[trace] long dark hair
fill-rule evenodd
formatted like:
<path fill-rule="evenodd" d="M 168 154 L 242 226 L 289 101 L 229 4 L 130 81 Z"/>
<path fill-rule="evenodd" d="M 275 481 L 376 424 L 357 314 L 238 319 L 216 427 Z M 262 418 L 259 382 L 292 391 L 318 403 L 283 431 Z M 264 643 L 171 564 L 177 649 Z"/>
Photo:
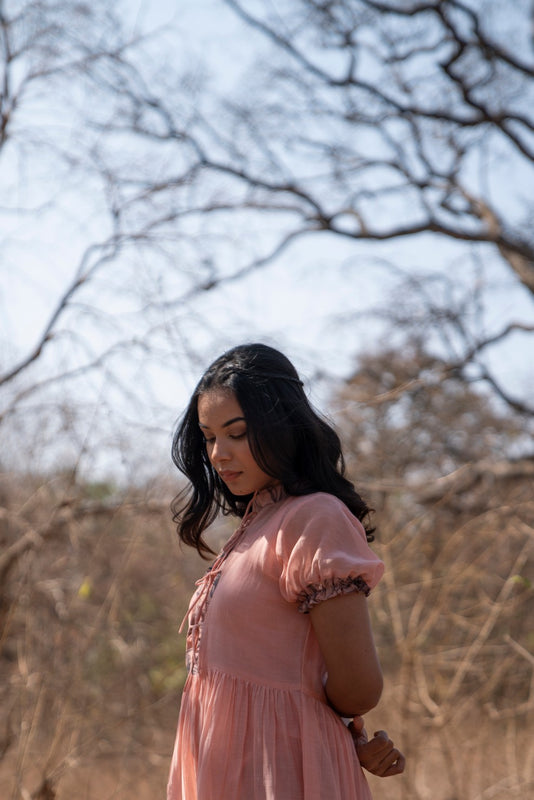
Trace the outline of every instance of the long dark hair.
<path fill-rule="evenodd" d="M 204 438 L 199 426 L 197 403 L 200 396 L 208 391 L 222 388 L 233 392 L 244 414 L 251 453 L 259 467 L 267 474 L 280 481 L 288 495 L 304 495 L 319 491 L 326 492 L 338 497 L 363 524 L 369 541 L 373 540 L 373 529 L 369 522 L 370 509 L 344 474 L 345 468 L 339 437 L 333 429 L 310 405 L 296 370 L 287 357 L 272 347 L 262 344 L 245 344 L 233 348 L 222 355 L 209 367 L 198 384 L 173 438 L 172 457 L 177 467 L 190 480 L 190 486 L 177 495 L 171 506 L 179 536 L 183 542 L 196 547 L 201 555 L 213 553 L 202 537 L 203 532 L 220 512 L 243 516 L 252 495 L 238 496 L 231 493 L 209 461 Z"/>

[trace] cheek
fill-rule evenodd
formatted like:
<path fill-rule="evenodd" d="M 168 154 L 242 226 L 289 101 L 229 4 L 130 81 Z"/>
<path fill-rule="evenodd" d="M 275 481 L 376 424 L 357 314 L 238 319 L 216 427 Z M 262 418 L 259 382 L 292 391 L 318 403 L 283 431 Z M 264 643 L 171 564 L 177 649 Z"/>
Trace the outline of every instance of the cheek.
<path fill-rule="evenodd" d="M 257 464 L 251 451 L 248 439 L 245 439 L 242 443 L 240 450 L 240 454 L 242 459 L 246 461 L 249 466 L 258 469 L 260 468 Z"/>
<path fill-rule="evenodd" d="M 253 470 L 256 474 L 265 476 L 266 474 L 261 467 L 256 461 L 249 446 L 247 441 L 246 447 L 246 451 L 243 451 L 242 455 L 242 459 L 245 460 L 249 468 L 249 469 Z"/>

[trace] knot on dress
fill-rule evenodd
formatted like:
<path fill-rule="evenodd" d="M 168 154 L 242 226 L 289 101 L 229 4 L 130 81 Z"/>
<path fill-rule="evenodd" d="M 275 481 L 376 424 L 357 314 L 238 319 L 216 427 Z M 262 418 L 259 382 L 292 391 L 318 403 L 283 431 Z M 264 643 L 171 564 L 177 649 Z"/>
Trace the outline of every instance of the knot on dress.
<path fill-rule="evenodd" d="M 187 612 L 180 626 L 179 632 L 181 633 L 187 620 L 188 624 L 186 647 L 186 668 L 189 673 L 198 673 L 199 663 L 199 655 L 203 626 L 210 600 L 215 590 L 222 573 L 222 568 L 225 560 L 242 538 L 246 529 L 253 518 L 257 515 L 258 511 L 253 509 L 256 494 L 248 505 L 244 516 L 239 526 L 224 546 L 215 560 L 202 577 L 196 581 L 196 590 L 192 598 Z"/>

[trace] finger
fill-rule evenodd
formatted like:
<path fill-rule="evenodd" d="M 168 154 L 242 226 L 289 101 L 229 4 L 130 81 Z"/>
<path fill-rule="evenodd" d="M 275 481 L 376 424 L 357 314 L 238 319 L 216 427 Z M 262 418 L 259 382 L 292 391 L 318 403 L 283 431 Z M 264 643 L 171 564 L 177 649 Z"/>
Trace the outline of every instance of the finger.
<path fill-rule="evenodd" d="M 406 760 L 403 754 L 397 751 L 398 752 L 398 756 L 395 762 L 389 767 L 383 773 L 382 777 L 387 777 L 395 775 L 402 774 L 405 768 Z"/>
<path fill-rule="evenodd" d="M 366 769 L 374 774 L 381 776 L 388 774 L 399 774 L 396 768 L 392 769 L 400 757 L 404 758 L 400 752 L 389 739 L 385 741 L 382 738 L 378 737 L 367 743 L 356 743 L 356 749 L 361 765 Z"/>
<path fill-rule="evenodd" d="M 393 748 L 390 748 L 386 751 L 377 751 L 370 746 L 370 744 L 365 743 L 361 745 L 357 743 L 356 748 L 357 753 L 360 763 L 364 768 L 373 773 L 381 772 L 388 768 L 395 760 L 396 756 L 391 757 Z"/>
<path fill-rule="evenodd" d="M 356 742 L 356 748 L 360 761 L 366 762 L 363 765 L 371 764 L 377 768 L 383 761 L 389 757 L 394 747 L 384 747 L 379 744 L 377 744 L 375 740 L 371 740 L 371 742 Z"/>
<path fill-rule="evenodd" d="M 348 727 L 353 731 L 359 734 L 364 730 L 364 720 L 362 716 L 356 715 L 352 720 Z"/>
<path fill-rule="evenodd" d="M 388 756 L 378 765 L 373 769 L 373 774 L 382 777 L 389 777 L 395 775 L 400 774 L 404 771 L 405 763 L 405 758 L 401 752 L 394 748 Z"/>
<path fill-rule="evenodd" d="M 367 744 L 368 739 L 366 730 L 362 727 L 359 731 L 350 723 L 348 729 L 352 737 L 354 744 L 358 747 Z"/>
<path fill-rule="evenodd" d="M 373 732 L 375 733 L 373 734 L 374 738 L 377 738 L 387 740 L 389 741 L 389 737 L 386 731 L 382 730 L 381 730 Z"/>
<path fill-rule="evenodd" d="M 371 757 L 382 758 L 392 751 L 394 746 L 392 742 L 384 731 L 381 731 L 365 744 L 367 754 Z"/>

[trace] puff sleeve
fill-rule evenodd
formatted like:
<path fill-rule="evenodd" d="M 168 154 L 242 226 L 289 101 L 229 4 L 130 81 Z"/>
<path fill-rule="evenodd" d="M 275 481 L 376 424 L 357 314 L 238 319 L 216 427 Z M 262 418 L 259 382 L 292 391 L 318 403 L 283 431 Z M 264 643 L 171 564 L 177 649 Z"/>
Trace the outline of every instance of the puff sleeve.
<path fill-rule="evenodd" d="M 281 593 L 285 600 L 297 603 L 300 612 L 306 613 L 316 604 L 332 597 L 354 591 L 361 591 L 367 594 L 379 582 L 384 570 L 383 564 L 369 547 L 363 526 L 339 499 L 326 493 L 318 493 L 296 498 L 281 524 L 277 541 L 277 553 L 281 566 L 279 584 Z"/>

